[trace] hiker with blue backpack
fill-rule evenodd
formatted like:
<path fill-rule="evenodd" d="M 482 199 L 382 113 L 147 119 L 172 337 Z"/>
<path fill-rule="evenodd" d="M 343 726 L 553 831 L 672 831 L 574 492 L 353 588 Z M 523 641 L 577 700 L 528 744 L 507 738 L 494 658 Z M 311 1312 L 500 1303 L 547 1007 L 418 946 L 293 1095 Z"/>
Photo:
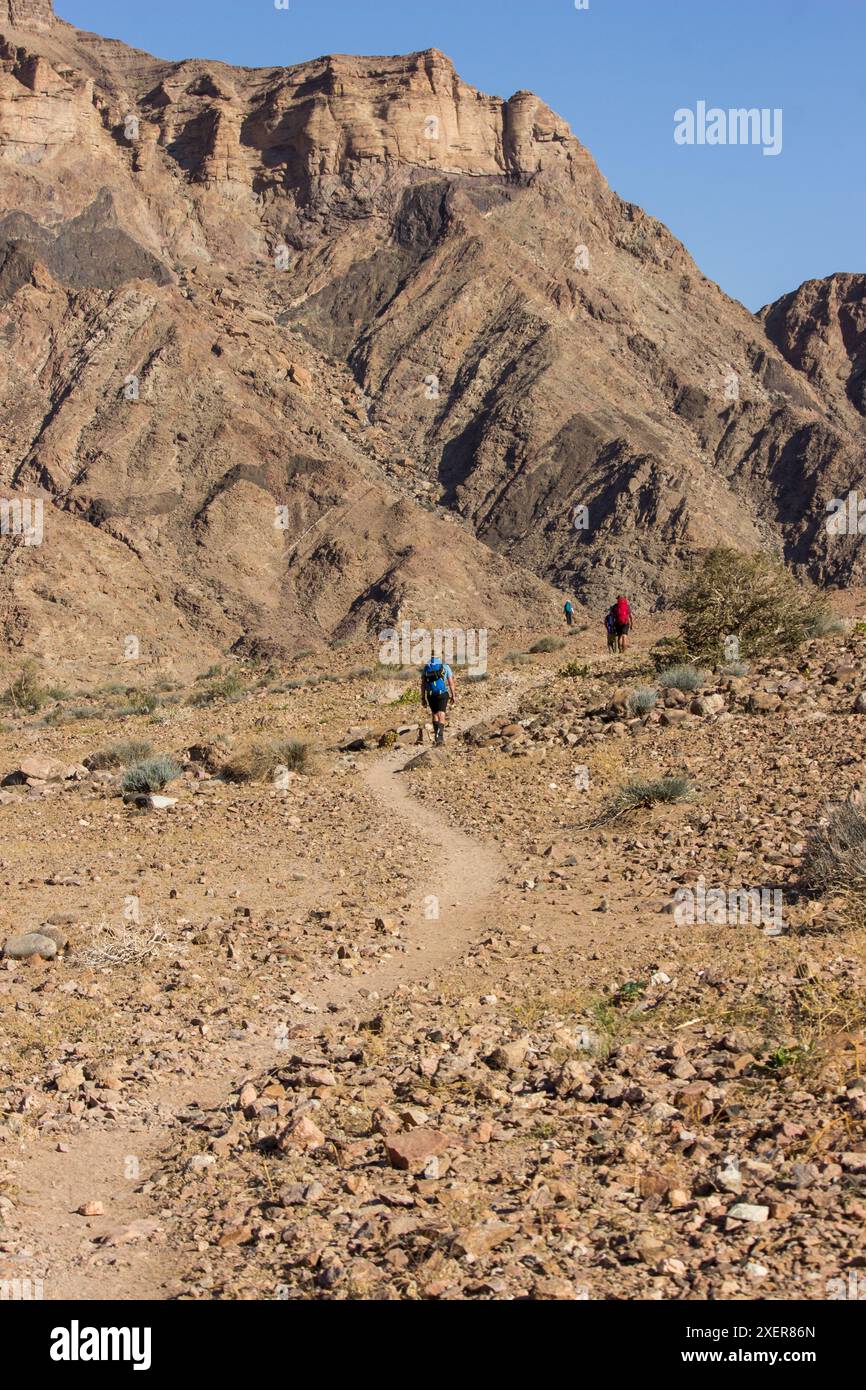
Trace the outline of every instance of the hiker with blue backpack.
<path fill-rule="evenodd" d="M 423 668 L 421 675 L 421 704 L 430 710 L 433 720 L 435 745 L 442 745 L 444 741 L 446 714 L 449 702 L 456 703 L 456 694 L 453 673 L 450 667 L 440 658 L 432 657 Z"/>

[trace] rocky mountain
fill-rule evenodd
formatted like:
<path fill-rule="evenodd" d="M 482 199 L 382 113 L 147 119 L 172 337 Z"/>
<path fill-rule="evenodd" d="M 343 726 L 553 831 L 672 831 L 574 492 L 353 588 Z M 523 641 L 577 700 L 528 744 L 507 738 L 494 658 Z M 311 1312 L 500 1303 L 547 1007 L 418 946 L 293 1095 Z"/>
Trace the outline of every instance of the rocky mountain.
<path fill-rule="evenodd" d="M 165 62 L 55 20 L 48 0 L 8 0 L 0 9 L 0 382 L 3 429 L 0 488 L 44 501 L 45 539 L 39 547 L 7 535 L 0 553 L 0 641 L 44 658 L 110 668 L 129 633 L 160 669 L 242 643 L 290 649 L 402 618 L 432 626 L 514 623 L 551 609 L 554 585 L 596 605 L 623 584 L 645 605 L 662 601 L 692 551 L 717 541 L 771 547 L 820 581 L 851 583 L 862 575 L 859 539 L 826 536 L 824 506 L 863 478 L 863 276 L 812 283 L 755 318 L 702 275 L 669 230 L 614 194 L 567 124 L 528 91 L 504 100 L 471 89 L 438 50 L 397 57 L 327 57 L 288 68 L 240 69 L 209 61 Z"/>

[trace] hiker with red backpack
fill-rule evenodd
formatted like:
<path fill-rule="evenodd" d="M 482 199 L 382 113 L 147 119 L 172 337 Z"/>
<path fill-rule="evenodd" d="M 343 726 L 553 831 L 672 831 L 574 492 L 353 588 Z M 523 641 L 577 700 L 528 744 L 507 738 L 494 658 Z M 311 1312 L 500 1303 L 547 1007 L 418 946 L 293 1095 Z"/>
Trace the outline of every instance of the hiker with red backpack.
<path fill-rule="evenodd" d="M 632 626 L 632 616 L 628 599 L 623 595 L 619 595 L 613 607 L 614 621 L 614 631 L 618 653 L 624 653 L 627 646 L 627 638 Z"/>
<path fill-rule="evenodd" d="M 429 709 L 433 717 L 434 735 L 434 745 L 441 746 L 444 742 L 446 715 L 449 702 L 456 703 L 456 693 L 453 673 L 450 667 L 440 658 L 433 657 L 424 666 L 421 673 L 421 704 Z"/>

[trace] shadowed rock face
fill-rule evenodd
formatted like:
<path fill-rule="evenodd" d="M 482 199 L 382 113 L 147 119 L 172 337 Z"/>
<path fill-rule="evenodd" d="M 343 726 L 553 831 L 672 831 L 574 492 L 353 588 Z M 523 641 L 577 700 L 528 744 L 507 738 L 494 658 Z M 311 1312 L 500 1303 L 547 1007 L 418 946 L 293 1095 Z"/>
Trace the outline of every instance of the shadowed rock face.
<path fill-rule="evenodd" d="M 401 617 L 433 626 L 535 620 L 553 601 L 549 581 L 596 605 L 624 587 L 645 606 L 663 602 L 694 551 L 715 543 L 771 547 L 820 581 L 857 582 L 862 572 L 860 537 L 830 540 L 824 524 L 826 502 L 857 487 L 863 472 L 863 275 L 815 282 L 754 317 L 705 278 L 666 227 L 613 194 L 580 141 L 538 97 L 523 91 L 506 100 L 470 88 L 437 49 L 393 58 L 333 55 L 290 68 L 236 69 L 209 60 L 169 63 L 57 22 L 40 31 L 30 23 L 0 45 L 0 342 L 0 402 L 5 418 L 0 487 L 43 490 L 50 509 L 45 545 L 20 550 L 0 573 L 8 591 L 0 640 L 29 641 L 39 631 L 50 654 L 70 626 L 111 650 L 116 628 L 154 631 L 172 651 L 302 635 L 304 642 Z M 63 610 L 46 597 L 52 585 L 70 597 Z"/>
<path fill-rule="evenodd" d="M 149 280 L 158 285 L 170 283 L 171 275 L 162 264 L 116 224 L 112 199 L 108 189 L 104 191 L 80 216 L 63 223 L 54 235 L 22 213 L 11 213 L 0 219 L 0 304 L 4 303 L 32 278 L 37 264 L 41 263 L 59 284 L 72 288 L 115 289 L 134 279 Z"/>

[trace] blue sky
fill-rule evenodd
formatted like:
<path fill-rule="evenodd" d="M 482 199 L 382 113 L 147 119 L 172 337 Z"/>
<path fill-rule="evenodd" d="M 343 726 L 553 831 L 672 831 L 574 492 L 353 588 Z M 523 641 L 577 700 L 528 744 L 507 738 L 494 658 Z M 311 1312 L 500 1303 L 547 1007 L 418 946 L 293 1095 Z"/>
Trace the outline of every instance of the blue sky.
<path fill-rule="evenodd" d="M 862 0 L 589 0 L 589 9 L 576 10 L 575 0 L 289 0 L 289 10 L 277 10 L 272 0 L 55 0 L 55 10 L 63 19 L 168 58 L 209 57 L 244 65 L 290 64 L 331 52 L 392 54 L 437 47 L 450 55 L 464 80 L 504 98 L 521 88 L 534 90 L 568 121 L 618 193 L 664 221 L 685 244 L 703 271 L 753 310 L 811 278 L 839 271 L 866 271 L 866 161 L 862 150 L 866 122 L 866 3 Z M 673 139 L 675 110 L 714 107 L 782 108 L 782 150 L 774 157 L 751 145 L 677 145 Z"/>

